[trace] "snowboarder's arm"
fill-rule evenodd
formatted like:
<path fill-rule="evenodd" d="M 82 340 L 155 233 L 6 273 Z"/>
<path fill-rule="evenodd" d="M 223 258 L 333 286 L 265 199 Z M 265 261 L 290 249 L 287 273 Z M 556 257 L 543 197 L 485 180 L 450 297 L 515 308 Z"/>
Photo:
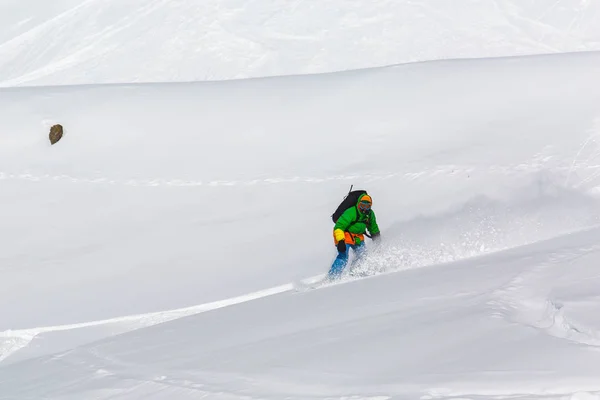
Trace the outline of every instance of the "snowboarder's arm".
<path fill-rule="evenodd" d="M 375 214 L 372 210 L 371 212 L 370 221 L 368 228 L 369 231 L 371 235 L 375 235 L 380 233 L 380 230 L 377 223 Z"/>
<path fill-rule="evenodd" d="M 349 227 L 356 219 L 356 211 L 354 207 L 351 207 L 344 212 L 339 218 L 336 223 L 334 227 L 334 235 L 336 243 L 345 239 L 345 232 Z"/>

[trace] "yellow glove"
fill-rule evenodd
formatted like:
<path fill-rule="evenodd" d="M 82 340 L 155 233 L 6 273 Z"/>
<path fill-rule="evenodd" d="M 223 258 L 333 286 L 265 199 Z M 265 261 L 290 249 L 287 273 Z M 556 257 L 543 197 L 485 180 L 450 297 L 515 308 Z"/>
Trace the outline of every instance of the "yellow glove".
<path fill-rule="evenodd" d="M 335 244 L 336 244 L 341 241 L 344 241 L 345 239 L 345 232 L 340 229 L 336 229 L 334 230 L 334 234 Z"/>

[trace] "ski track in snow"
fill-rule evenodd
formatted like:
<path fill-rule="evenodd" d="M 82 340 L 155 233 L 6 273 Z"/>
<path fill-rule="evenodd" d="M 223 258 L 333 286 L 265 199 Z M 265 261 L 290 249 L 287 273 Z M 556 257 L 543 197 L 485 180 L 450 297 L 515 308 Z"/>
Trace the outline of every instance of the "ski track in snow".
<path fill-rule="evenodd" d="M 388 172 L 373 174 L 360 174 L 338 175 L 326 177 L 310 177 L 306 176 L 284 177 L 279 177 L 245 180 L 216 180 L 208 181 L 156 178 L 158 179 L 122 179 L 100 178 L 86 178 L 67 175 L 36 175 L 28 173 L 12 173 L 0 172 L 0 180 L 26 180 L 34 182 L 55 181 L 61 181 L 73 183 L 94 184 L 104 184 L 122 186 L 153 187 L 169 186 L 182 187 L 206 186 L 210 187 L 221 186 L 247 186 L 292 183 L 320 183 L 343 180 L 361 179 L 367 181 L 377 181 L 401 177 L 412 180 L 425 176 L 435 176 L 441 174 L 466 174 L 474 172 L 476 167 L 466 167 L 446 166 L 435 170 L 414 172 Z M 522 165 L 520 170 L 528 170 L 529 165 Z M 505 173 L 511 169 L 505 169 Z"/>
<path fill-rule="evenodd" d="M 102 320 L 71 324 L 4 331 L 0 333 L 0 363 L 18 351 L 29 345 L 34 338 L 40 334 L 86 328 L 104 325 L 127 323 L 136 323 L 137 327 L 132 330 L 159 324 L 188 316 L 218 309 L 294 290 L 298 286 L 294 283 L 286 284 L 226 299 L 183 308 L 141 314 L 125 316 Z M 312 284 L 322 279 L 324 275 L 319 275 L 302 280 L 303 284 Z"/>
<path fill-rule="evenodd" d="M 489 166 L 485 167 L 479 166 L 441 165 L 435 168 L 420 171 L 398 172 L 384 172 L 364 174 L 344 174 L 321 177 L 300 176 L 267 178 L 244 180 L 194 180 L 159 178 L 133 179 L 115 179 L 104 177 L 93 178 L 72 176 L 67 174 L 55 175 L 46 174 L 38 175 L 27 172 L 20 173 L 0 172 L 0 180 L 22 180 L 34 182 L 44 182 L 55 181 L 82 184 L 100 184 L 120 186 L 147 187 L 192 187 L 245 186 L 296 183 L 322 183 L 334 181 L 359 180 L 370 182 L 398 178 L 402 178 L 410 181 L 422 178 L 427 178 L 450 175 L 468 177 L 472 174 L 495 173 L 504 175 L 540 172 L 547 168 L 546 163 L 549 159 L 535 160 L 529 163 L 523 163 L 511 165 Z M 587 163 L 581 165 L 553 166 L 552 171 L 565 172 L 570 174 L 575 171 L 594 171 L 592 177 L 587 177 L 585 181 L 580 183 L 586 183 L 593 178 L 600 177 L 600 165 L 591 165 Z"/>
<path fill-rule="evenodd" d="M 208 181 L 156 178 L 158 179 L 122 179 L 100 178 L 89 178 L 75 177 L 67 175 L 35 175 L 27 173 L 21 173 L 19 174 L 0 172 L 0 180 L 25 180 L 35 182 L 56 181 L 60 181 L 72 183 L 93 184 L 103 184 L 119 186 L 150 187 L 162 187 L 166 186 L 179 187 L 194 187 L 205 186 L 209 187 L 224 186 L 246 186 L 291 183 L 320 183 L 341 180 L 364 179 L 368 181 L 380 180 L 393 178 L 402 175 L 415 178 L 421 173 L 405 174 L 395 173 L 372 175 L 339 175 L 322 178 L 310 177 L 282 177 L 255 179 L 243 181 L 239 180 L 218 180 Z"/>
<path fill-rule="evenodd" d="M 583 345 L 600 348 L 600 331 L 587 327 L 580 323 L 571 320 L 565 315 L 565 311 L 561 302 L 551 298 L 549 291 L 553 288 L 542 285 L 544 275 L 549 273 L 555 268 L 566 265 L 570 262 L 588 253 L 600 250 L 600 244 L 587 248 L 582 248 L 575 251 L 555 253 L 545 262 L 537 265 L 513 278 L 508 284 L 494 292 L 491 299 L 488 303 L 494 310 L 493 315 L 537 329 L 549 335 Z"/>

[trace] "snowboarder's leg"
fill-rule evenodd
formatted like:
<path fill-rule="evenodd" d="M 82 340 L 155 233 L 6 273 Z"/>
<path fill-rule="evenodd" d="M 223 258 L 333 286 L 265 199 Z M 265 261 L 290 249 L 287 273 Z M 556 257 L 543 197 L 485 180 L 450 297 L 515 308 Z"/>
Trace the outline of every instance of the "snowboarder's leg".
<path fill-rule="evenodd" d="M 355 257 L 352 263 L 353 266 L 357 265 L 361 264 L 360 263 L 364 258 L 366 254 L 367 249 L 364 241 L 363 241 L 359 244 L 352 246 L 352 250 L 353 249 L 355 253 Z"/>
<path fill-rule="evenodd" d="M 330 269 L 328 275 L 330 279 L 339 277 L 348 263 L 348 255 L 350 246 L 346 244 L 346 252 L 339 252 Z"/>

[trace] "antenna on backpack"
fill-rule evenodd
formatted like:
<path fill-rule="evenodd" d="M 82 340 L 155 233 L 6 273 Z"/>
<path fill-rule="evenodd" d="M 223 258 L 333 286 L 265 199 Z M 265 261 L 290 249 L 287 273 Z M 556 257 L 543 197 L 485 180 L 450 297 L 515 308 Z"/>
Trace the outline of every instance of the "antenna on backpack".
<path fill-rule="evenodd" d="M 353 187 L 353 183 L 350 188 L 348 194 L 343 198 L 345 199 L 349 196 L 352 191 Z"/>

